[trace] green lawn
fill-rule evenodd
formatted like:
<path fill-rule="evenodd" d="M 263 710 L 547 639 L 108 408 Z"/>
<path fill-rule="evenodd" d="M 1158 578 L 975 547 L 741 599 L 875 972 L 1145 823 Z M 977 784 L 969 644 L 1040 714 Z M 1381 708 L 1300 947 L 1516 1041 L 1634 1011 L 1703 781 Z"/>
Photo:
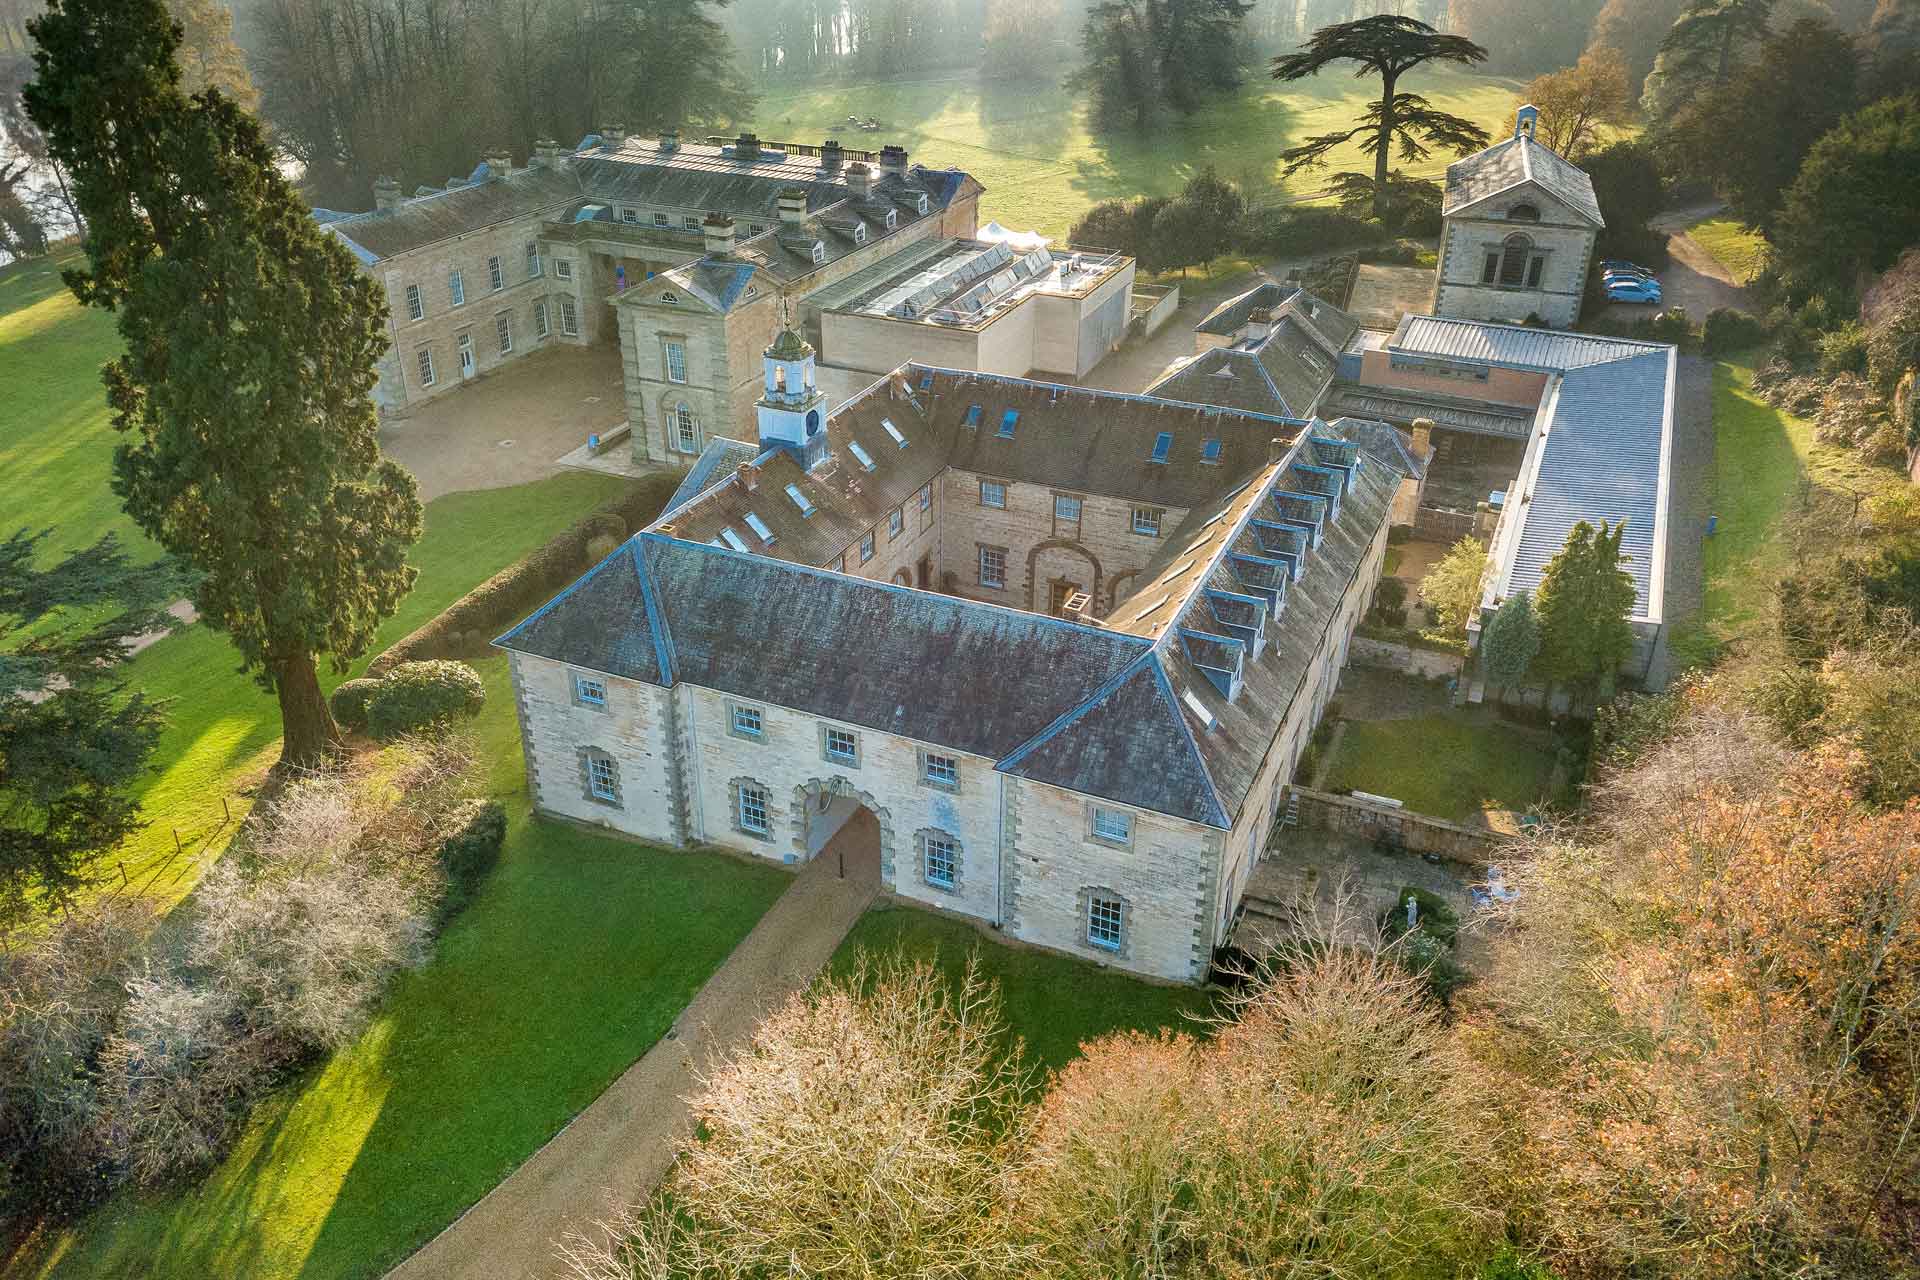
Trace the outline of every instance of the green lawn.
<path fill-rule="evenodd" d="M 970 72 L 926 81 L 841 83 L 802 90 L 767 89 L 750 126 L 763 138 L 811 142 L 834 136 L 850 147 L 873 148 L 898 141 L 925 163 L 965 168 L 986 186 L 980 218 L 1053 234 L 1063 234 L 1084 210 L 1103 200 L 1174 191 L 1193 173 L 1210 163 L 1226 178 L 1278 181 L 1280 152 L 1308 136 L 1351 126 L 1379 86 L 1335 71 L 1310 80 L 1281 86 L 1257 72 L 1239 92 L 1146 137 L 1089 135 L 1080 96 L 1056 85 L 984 81 Z M 1475 119 L 1497 138 L 1511 132 L 1518 81 L 1449 68 L 1421 68 L 1401 87 L 1426 95 L 1439 108 Z M 1293 194 L 1323 189 L 1327 173 L 1363 167 L 1357 152 L 1343 147 L 1329 170 L 1305 173 L 1286 184 Z M 1450 156 L 1439 155 L 1406 167 L 1420 176 L 1439 177 Z M 844 121 L 854 115 L 877 117 L 885 126 L 876 134 L 849 130 Z"/>
<path fill-rule="evenodd" d="M 957 977 L 970 956 L 978 954 L 982 975 L 997 982 L 1010 1031 L 1024 1039 L 1030 1060 L 1053 1072 L 1076 1056 L 1081 1043 L 1116 1030 L 1170 1027 L 1199 1030 L 1191 1016 L 1205 1016 L 1211 1009 L 1209 998 L 1196 989 L 1152 984 L 1068 956 L 1016 947 L 985 938 L 972 924 L 897 905 L 872 909 L 856 924 L 832 962 L 829 971 L 843 975 L 852 967 L 859 951 L 934 959 L 941 968 Z"/>
<path fill-rule="evenodd" d="M 175 1195 L 117 1198 L 98 1214 L 0 1271 L 63 1280 L 199 1280 L 212 1276 L 272 1280 L 378 1276 L 495 1185 L 652 1045 L 790 881 L 786 871 L 713 856 L 667 852 L 529 816 L 518 736 L 504 657 L 482 662 L 490 697 L 478 728 L 493 787 L 512 817 L 501 865 L 472 907 L 447 931 L 430 965 L 402 979 L 377 1021 L 359 1041 L 259 1108 L 237 1148 L 201 1185 Z"/>
<path fill-rule="evenodd" d="M 1744 284 L 1751 280 L 1763 265 L 1768 246 L 1764 238 L 1730 218 L 1716 218 L 1693 225 L 1687 233 L 1725 268 L 1736 282 Z"/>
<path fill-rule="evenodd" d="M 1715 450 L 1710 510 L 1717 518 L 1716 532 L 1703 542 L 1704 607 L 1699 621 L 1675 630 L 1669 642 L 1678 667 L 1707 664 L 1729 642 L 1754 639 L 1764 631 L 1773 585 L 1792 553 L 1781 537 L 1781 519 L 1800 508 L 1803 481 L 1810 496 L 1850 509 L 1853 494 L 1870 494 L 1897 480 L 1896 472 L 1863 464 L 1856 452 L 1816 443 L 1811 423 L 1772 407 L 1751 391 L 1752 369 L 1748 363 L 1716 362 L 1713 375 Z"/>
<path fill-rule="evenodd" d="M 78 259 L 64 254 L 56 261 L 25 262 L 0 271 L 0 445 L 0 478 L 7 484 L 7 528 L 56 526 L 50 550 L 88 545 L 105 530 L 117 530 L 142 557 L 159 553 L 124 515 L 108 486 L 114 434 L 97 372 L 118 347 L 111 316 L 77 306 L 58 278 L 59 268 Z M 155 753 L 156 773 L 139 789 L 150 825 L 115 856 L 134 885 L 166 905 L 185 895 L 228 838 L 248 804 L 242 790 L 273 762 L 280 728 L 273 698 L 237 672 L 238 658 L 222 635 L 194 626 L 143 651 L 124 668 L 130 685 L 171 701 L 168 727 Z M 485 578 L 514 561 L 620 490 L 623 480 L 594 473 L 570 473 L 526 485 L 443 497 L 426 506 L 425 535 L 410 557 L 420 573 L 415 589 L 379 633 L 372 654 L 417 627 Z M 343 676 L 322 672 L 328 688 Z"/>
<path fill-rule="evenodd" d="M 1345 720 L 1338 750 L 1327 775 L 1326 790 L 1359 790 L 1400 800 L 1412 811 L 1463 823 L 1488 808 L 1524 811 L 1546 798 L 1554 763 L 1554 754 L 1534 737 L 1497 722 L 1470 722 L 1453 715 L 1439 714 L 1413 719 L 1382 721 Z"/>

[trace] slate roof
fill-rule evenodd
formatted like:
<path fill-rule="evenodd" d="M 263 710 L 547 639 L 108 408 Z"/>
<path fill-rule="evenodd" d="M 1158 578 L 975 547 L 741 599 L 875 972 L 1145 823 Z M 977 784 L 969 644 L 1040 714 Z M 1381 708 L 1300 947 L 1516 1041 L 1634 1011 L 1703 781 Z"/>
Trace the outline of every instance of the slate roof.
<path fill-rule="evenodd" d="M 1677 368 L 1675 348 L 1663 347 L 1621 361 L 1570 369 L 1549 394 L 1547 431 L 1531 454 L 1508 500 L 1523 502 L 1516 524 L 1504 520 L 1493 549 L 1498 579 L 1489 592 L 1503 599 L 1521 590 L 1536 591 L 1544 570 L 1576 522 L 1627 521 L 1622 550 L 1636 589 L 1635 619 L 1661 621 L 1672 395 Z"/>
<path fill-rule="evenodd" d="M 496 642 L 500 647 L 655 684 L 689 683 L 988 757 L 1000 771 L 1223 829 L 1229 827 L 1404 473 L 1405 443 L 1383 423 L 1290 424 L 1190 405 L 908 366 L 833 415 L 832 462 L 804 476 L 789 452 L 770 449 L 730 481 L 718 471 L 735 441 L 702 455 L 711 482 Z M 987 405 L 1020 407 L 1005 474 L 1049 484 L 1048 458 L 1068 457 L 1086 475 L 1159 488 L 1163 504 L 1194 507 L 1147 586 L 1098 627 L 858 578 L 794 562 L 796 549 L 840 548 L 944 466 L 1000 437 Z M 1248 661 L 1241 694 L 1230 703 L 1196 665 L 1181 628 L 1221 630 L 1194 613 L 1209 582 L 1232 587 L 1227 552 L 1254 546 L 1251 520 L 1278 480 L 1302 484 L 1295 462 L 1327 462 L 1326 451 L 1359 463 L 1350 488 L 1269 628 L 1266 650 Z M 1240 433 L 1223 464 L 1205 462 L 1192 438 L 1163 465 L 1149 461 L 1154 433 L 1225 422 Z M 746 554 L 707 543 L 719 520 L 749 542 Z M 817 507 L 806 517 L 783 494 L 791 475 Z M 1158 591 L 1155 620 L 1126 622 L 1143 596 Z M 774 542 L 764 545 L 743 521 L 746 509 L 763 516 Z M 1287 426 L 1290 453 L 1273 463 L 1266 442 Z M 871 473 L 854 462 L 853 439 L 877 460 Z M 909 442 L 902 449 L 878 423 L 884 415 Z M 971 403 L 984 406 L 978 428 L 964 422 Z M 982 681 L 986 671 L 1019 672 L 1019 679 Z M 1089 461 L 1087 454 L 1117 453 L 1117 461 Z"/>
<path fill-rule="evenodd" d="M 1605 225 L 1589 176 L 1529 135 L 1517 135 L 1447 166 L 1442 215 L 1447 217 L 1465 208 L 1531 182 L 1599 229 Z"/>
<path fill-rule="evenodd" d="M 741 463 L 750 462 L 763 451 L 757 443 L 716 436 L 709 438 L 701 453 L 662 510 L 673 510 L 733 473 Z"/>
<path fill-rule="evenodd" d="M 1441 427 L 1515 439 L 1526 439 L 1531 433 L 1536 407 L 1473 401 L 1441 393 L 1364 385 L 1343 384 L 1334 388 L 1320 406 L 1322 413 L 1401 423 L 1425 417 Z"/>
<path fill-rule="evenodd" d="M 1386 348 L 1390 353 L 1470 361 L 1501 367 L 1553 373 L 1626 359 L 1668 348 L 1658 343 L 1489 322 L 1430 316 L 1407 315 L 1401 320 Z"/>
<path fill-rule="evenodd" d="M 1360 328 L 1350 316 L 1313 295 L 1295 289 L 1277 305 L 1265 337 L 1208 350 L 1171 372 L 1150 388 L 1147 394 L 1285 416 L 1303 417 L 1312 413 L 1333 379 L 1341 350 Z M 1222 306 L 1240 317 L 1224 333 L 1239 333 L 1254 306 L 1241 304 L 1264 289 L 1285 289 L 1291 286 L 1262 286 Z"/>
<path fill-rule="evenodd" d="M 1273 309 L 1299 291 L 1297 286 L 1271 281 L 1267 281 L 1220 304 L 1194 327 L 1196 332 L 1220 336 L 1231 336 L 1244 327 L 1253 311 L 1259 308 Z"/>
<path fill-rule="evenodd" d="M 767 223 L 776 229 L 747 242 L 766 258 L 757 264 L 775 272 L 816 269 L 809 259 L 797 263 L 771 243 L 779 227 L 778 196 L 789 187 L 806 191 L 810 233 L 817 214 L 833 209 L 835 217 L 869 219 L 869 241 L 885 234 L 884 209 L 894 208 L 899 228 L 938 214 L 958 199 L 981 190 L 980 184 L 964 172 L 913 166 L 903 174 L 876 174 L 868 200 L 853 203 L 844 166 L 828 171 L 813 157 L 766 151 L 755 161 L 735 159 L 728 148 L 688 143 L 666 151 L 654 139 L 628 139 L 616 148 L 605 147 L 592 135 L 555 167 L 532 165 L 500 176 L 483 163 L 459 185 L 404 201 L 396 208 L 334 217 L 325 224 L 369 264 L 490 225 L 532 215 L 564 217 L 586 203 L 663 205 L 688 211 L 719 211 Z M 916 208 L 920 194 L 928 196 L 929 213 L 921 216 Z M 849 234 L 846 245 L 835 257 L 855 247 Z"/>

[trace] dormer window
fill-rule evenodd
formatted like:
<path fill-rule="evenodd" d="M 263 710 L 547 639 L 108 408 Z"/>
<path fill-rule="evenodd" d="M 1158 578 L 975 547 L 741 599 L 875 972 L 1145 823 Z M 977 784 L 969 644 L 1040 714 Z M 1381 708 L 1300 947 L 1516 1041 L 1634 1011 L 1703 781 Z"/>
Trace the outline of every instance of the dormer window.
<path fill-rule="evenodd" d="M 916 204 L 916 210 L 918 214 L 924 216 L 929 212 L 930 205 L 928 196 L 924 193 L 917 195 Z"/>
<path fill-rule="evenodd" d="M 1538 222 L 1541 216 L 1539 210 L 1535 205 L 1528 203 L 1522 203 L 1512 206 L 1507 213 L 1507 220 L 1516 221 Z"/>
<path fill-rule="evenodd" d="M 826 260 L 826 250 L 823 242 L 817 241 L 812 245 L 811 259 L 814 264 L 823 264 Z"/>
<path fill-rule="evenodd" d="M 891 209 L 885 212 L 885 224 L 889 232 L 897 228 L 897 212 Z"/>
<path fill-rule="evenodd" d="M 865 244 L 867 237 L 866 226 L 862 223 L 854 225 L 853 232 L 853 239 L 858 244 Z"/>

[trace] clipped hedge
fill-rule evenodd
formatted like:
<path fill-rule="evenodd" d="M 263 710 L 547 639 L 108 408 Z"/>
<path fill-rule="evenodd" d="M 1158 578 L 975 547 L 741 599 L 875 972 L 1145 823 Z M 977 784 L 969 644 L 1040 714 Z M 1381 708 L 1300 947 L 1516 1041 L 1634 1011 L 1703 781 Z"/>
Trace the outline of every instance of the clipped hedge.
<path fill-rule="evenodd" d="M 382 678 L 367 704 L 367 729 L 375 738 L 385 741 L 408 733 L 447 726 L 458 718 L 470 718 L 484 706 L 485 688 L 476 670 L 464 663 L 445 659 L 402 663 Z"/>
<path fill-rule="evenodd" d="M 367 728 L 367 705 L 380 686 L 379 679 L 358 678 L 348 680 L 337 686 L 329 700 L 331 712 L 335 720 L 342 728 L 357 731 Z"/>
<path fill-rule="evenodd" d="M 668 472 L 646 475 L 625 493 L 596 509 L 534 551 L 472 589 L 439 614 L 373 659 L 366 674 L 381 678 L 403 663 L 421 660 L 479 655 L 494 637 L 550 599 L 598 560 L 589 550 L 617 543 L 658 516 L 685 473 Z"/>
<path fill-rule="evenodd" d="M 1721 356 L 1759 346 L 1768 336 L 1767 326 L 1758 318 L 1731 308 L 1719 308 L 1710 312 L 1705 319 L 1702 334 L 1702 349 L 1707 356 Z"/>
<path fill-rule="evenodd" d="M 497 863 L 503 845 L 506 826 L 506 813 L 501 805 L 492 801 L 475 801 L 459 828 L 443 842 L 438 851 L 438 859 L 446 878 L 446 888 L 438 909 L 437 927 L 441 927 L 465 909 Z"/>

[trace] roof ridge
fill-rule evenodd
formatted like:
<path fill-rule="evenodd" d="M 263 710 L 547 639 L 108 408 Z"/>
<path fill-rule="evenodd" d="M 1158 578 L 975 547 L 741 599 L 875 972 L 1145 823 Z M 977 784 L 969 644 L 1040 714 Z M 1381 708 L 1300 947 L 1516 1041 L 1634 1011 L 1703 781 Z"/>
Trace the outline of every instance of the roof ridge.
<path fill-rule="evenodd" d="M 640 535 L 636 534 L 628 543 L 634 547 L 633 560 L 647 616 L 649 631 L 654 644 L 656 659 L 661 671 L 663 686 L 670 689 L 676 682 L 677 656 L 670 629 L 648 564 L 639 544 Z"/>

